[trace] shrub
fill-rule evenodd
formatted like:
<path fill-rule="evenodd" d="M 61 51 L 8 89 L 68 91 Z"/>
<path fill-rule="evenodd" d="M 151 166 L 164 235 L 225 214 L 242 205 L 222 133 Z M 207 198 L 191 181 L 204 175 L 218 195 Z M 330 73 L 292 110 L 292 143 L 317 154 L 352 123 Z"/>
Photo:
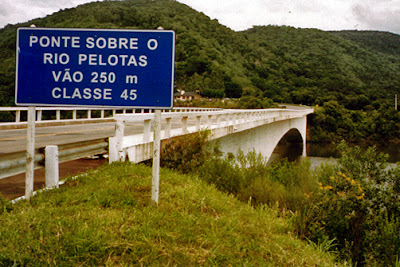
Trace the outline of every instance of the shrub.
<path fill-rule="evenodd" d="M 293 163 L 283 160 L 267 166 L 265 158 L 253 151 L 245 154 L 240 150 L 236 156 L 229 154 L 223 157 L 220 152 L 216 153 L 206 146 L 206 137 L 203 133 L 170 145 L 165 151 L 167 162 L 170 167 L 187 172 L 197 172 L 200 179 L 213 184 L 221 191 L 235 195 L 239 200 L 256 205 L 278 206 L 282 215 L 293 214 L 292 218 L 294 230 L 300 238 L 312 241 L 319 247 L 331 250 L 342 259 L 358 265 L 394 265 L 399 263 L 400 251 L 400 201 L 400 166 L 393 169 L 387 169 L 387 156 L 376 151 L 375 146 L 363 151 L 358 147 L 349 147 L 344 141 L 338 146 L 341 156 L 336 165 L 322 165 L 314 171 L 310 171 L 310 162 Z M 284 211 L 291 210 L 290 214 Z"/>
<path fill-rule="evenodd" d="M 218 153 L 217 147 L 211 147 L 208 142 L 208 138 L 210 133 L 209 131 L 200 131 L 197 133 L 176 138 L 172 141 L 166 144 L 162 151 L 160 165 L 167 168 L 179 171 L 183 173 L 188 173 L 190 172 L 195 173 L 199 167 L 203 165 L 207 158 L 213 153 Z"/>
<path fill-rule="evenodd" d="M 211 157 L 200 169 L 199 178 L 211 183 L 215 184 L 217 188 L 225 192 L 235 194 L 241 200 L 246 202 L 250 201 L 254 205 L 265 204 L 274 205 L 278 202 L 280 209 L 288 209 L 295 210 L 303 205 L 306 200 L 305 193 L 309 193 L 316 189 L 316 183 L 312 181 L 313 177 L 308 172 L 309 166 L 309 162 L 298 163 L 291 163 L 285 160 L 275 163 L 271 166 L 268 166 L 265 158 L 253 151 L 246 154 L 239 150 L 236 157 L 230 155 L 226 157 Z"/>
<path fill-rule="evenodd" d="M 393 265 L 400 251 L 399 232 L 399 222 L 396 218 L 400 215 L 398 186 L 400 175 L 399 167 L 393 170 L 387 169 L 387 156 L 377 152 L 374 146 L 363 152 L 358 146 L 351 147 L 342 142 L 339 146 L 341 157 L 336 166 L 323 166 L 315 173 L 319 182 L 317 193 L 307 196 L 309 203 L 305 209 L 296 215 L 295 230 L 315 242 L 335 239 L 342 258 L 350 260 L 360 265 Z"/>

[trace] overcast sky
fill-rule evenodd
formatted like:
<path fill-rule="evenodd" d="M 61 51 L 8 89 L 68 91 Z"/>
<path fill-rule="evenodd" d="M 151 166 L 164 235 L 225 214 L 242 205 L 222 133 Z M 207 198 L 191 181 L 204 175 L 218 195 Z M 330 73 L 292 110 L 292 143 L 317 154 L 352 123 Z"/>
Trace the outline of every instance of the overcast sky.
<path fill-rule="evenodd" d="M 400 0 L 179 0 L 177 1 L 188 5 L 195 9 L 204 13 L 213 19 L 218 19 L 220 23 L 237 31 L 246 29 L 256 25 L 287 25 L 302 28 L 316 28 L 324 30 L 339 30 L 348 29 L 389 31 L 400 35 Z M 74 7 L 82 3 L 93 2 L 89 0 L 0 0 L 0 29 L 8 24 L 13 24 L 48 15 L 65 8 Z"/>

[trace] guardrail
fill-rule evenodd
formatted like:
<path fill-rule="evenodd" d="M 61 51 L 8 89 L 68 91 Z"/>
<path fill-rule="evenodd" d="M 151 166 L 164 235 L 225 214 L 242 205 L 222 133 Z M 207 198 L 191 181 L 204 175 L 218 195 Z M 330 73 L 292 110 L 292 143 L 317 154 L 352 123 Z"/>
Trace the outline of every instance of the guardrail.
<path fill-rule="evenodd" d="M 154 110 L 143 110 L 110 108 L 59 107 L 36 107 L 37 113 L 36 126 L 45 126 L 53 124 L 80 122 L 82 123 L 95 122 L 108 119 L 114 121 L 114 116 L 125 114 L 140 115 L 152 114 Z M 104 139 L 93 140 L 68 144 L 58 146 L 59 154 L 59 162 L 64 162 L 94 155 L 108 153 L 108 140 Z M 26 172 L 26 151 L 0 154 L 0 179 Z M 8 113 L 16 121 L 10 122 L 0 122 L 0 129 L 21 128 L 26 127 L 27 122 L 22 120 L 22 116 L 29 109 L 26 107 L 0 107 L 0 114 Z M 171 110 L 165 110 L 164 112 L 172 113 L 191 112 L 208 112 L 222 109 L 208 108 L 198 108 L 186 107 L 184 108 L 175 108 Z M 35 157 L 34 162 L 35 170 L 44 166 L 45 150 L 44 147 L 35 150 Z M 43 112 L 53 112 L 54 118 L 43 120 Z M 84 117 L 78 116 L 80 111 L 86 114 Z M 107 119 L 107 112 L 111 113 Z M 94 117 L 94 112 L 98 113 Z"/>
<path fill-rule="evenodd" d="M 96 139 L 92 140 L 62 145 L 58 145 L 59 155 L 58 153 L 59 162 L 64 162 L 90 156 L 108 153 L 108 139 Z M 26 172 L 26 152 L 25 151 L 21 152 L 2 154 L 0 156 L 0 179 Z M 44 166 L 45 153 L 44 155 L 45 148 L 40 148 L 35 150 L 34 165 L 36 170 Z"/>
<path fill-rule="evenodd" d="M 314 112 L 313 109 L 292 110 L 290 109 L 262 109 L 258 110 L 227 110 L 204 112 L 161 113 L 161 118 L 164 122 L 164 128 L 161 132 L 161 140 L 190 133 L 196 132 L 202 129 L 207 129 L 212 131 L 211 138 L 216 139 L 225 135 L 245 130 L 276 121 L 302 117 Z M 126 157 L 132 162 L 139 162 L 150 159 L 152 148 L 151 121 L 154 120 L 154 114 L 139 114 L 131 115 L 125 114 L 115 116 L 116 124 L 116 132 L 115 136 L 109 138 L 109 161 L 111 162 L 120 160 L 124 161 Z M 124 136 L 125 124 L 129 122 L 137 122 L 143 120 L 143 134 L 131 136 Z M 180 127 L 172 129 L 172 119 L 180 119 Z M 190 118 L 194 121 L 194 126 L 188 126 L 188 122 Z"/>
<path fill-rule="evenodd" d="M 279 120 L 303 116 L 313 112 L 312 109 L 299 110 L 281 109 L 253 110 L 228 110 L 196 108 L 176 108 L 171 111 L 162 112 L 162 119 L 165 120 L 161 138 L 165 139 L 197 131 L 201 129 L 207 129 L 214 130 L 213 136 L 217 138 L 229 132 L 231 133 L 244 130 L 249 128 Z M 126 157 L 135 158 L 134 163 L 147 159 L 147 152 L 152 144 L 151 127 L 151 122 L 154 117 L 154 113 L 145 113 L 150 111 L 144 111 L 144 113 L 129 113 L 127 109 L 121 113 L 115 113 L 112 119 L 116 119 L 116 132 L 115 137 L 110 137 L 108 143 L 107 139 L 98 139 L 62 145 L 58 145 L 59 157 L 59 162 L 64 162 L 93 155 L 110 153 L 110 162 L 121 159 Z M 0 154 L 0 179 L 25 172 L 26 168 L 26 152 Z M 124 136 L 124 128 L 126 123 L 132 121 L 143 121 L 143 134 L 132 136 Z M 44 148 L 35 149 L 35 167 L 36 169 L 44 166 Z M 28 108 L 0 108 L 0 111 L 10 110 L 15 112 L 25 110 Z M 180 127 L 172 129 L 172 120 L 180 120 Z M 68 108 L 39 108 L 42 110 L 67 110 Z M 79 108 L 75 108 L 71 110 L 86 110 L 88 113 L 88 109 Z M 137 146 L 138 145 L 148 147 L 144 149 Z M 191 124 L 187 122 L 192 119 Z M 98 110 L 107 110 L 105 109 L 95 109 Z M 138 152 L 141 148 L 142 152 Z"/>
<path fill-rule="evenodd" d="M 36 107 L 36 127 L 51 125 L 49 124 L 69 123 L 73 124 L 74 123 L 90 122 L 91 121 L 96 122 L 104 120 L 112 120 L 115 115 L 120 114 L 141 114 L 152 113 L 155 111 L 151 109 L 137 109 L 139 110 L 128 108 L 109 108 L 87 107 Z M 0 129 L 15 128 L 24 128 L 27 124 L 27 113 L 28 107 L 0 107 Z M 205 112 L 210 111 L 221 110 L 222 109 L 210 108 L 177 107 L 170 110 L 162 110 L 165 112 L 179 112 L 200 111 Z"/>

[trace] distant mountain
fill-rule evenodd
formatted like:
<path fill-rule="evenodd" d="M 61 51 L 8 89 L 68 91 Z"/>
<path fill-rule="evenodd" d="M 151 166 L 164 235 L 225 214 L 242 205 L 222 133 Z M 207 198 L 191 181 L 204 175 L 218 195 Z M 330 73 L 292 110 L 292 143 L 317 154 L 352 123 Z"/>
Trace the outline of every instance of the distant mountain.
<path fill-rule="evenodd" d="M 203 95 L 214 97 L 241 97 L 243 85 L 252 85 L 242 65 L 248 49 L 246 40 L 233 31 L 204 15 L 187 6 L 174 1 L 166 0 L 133 0 L 131 1 L 108 1 L 85 4 L 74 8 L 62 10 L 44 18 L 32 20 L 26 23 L 15 25 L 8 25 L 0 31 L 0 97 L 0 105 L 12 105 L 14 94 L 14 72 L 16 33 L 16 28 L 33 24 L 37 27 L 78 28 L 144 29 L 156 29 L 160 26 L 166 29 L 174 29 L 177 35 L 176 50 L 175 80 L 177 87 L 186 91 L 193 91 L 200 90 Z"/>
<path fill-rule="evenodd" d="M 274 98 L 274 94 L 285 94 L 290 95 L 293 102 L 307 104 L 321 104 L 330 100 L 337 100 L 350 109 L 361 109 L 368 105 L 379 105 L 374 101 L 379 101 L 400 90 L 400 57 L 374 52 L 369 47 L 357 42 L 348 40 L 339 35 L 314 29 L 298 29 L 291 27 L 261 26 L 263 27 L 255 27 L 244 32 L 248 39 L 263 48 L 264 55 L 253 64 L 252 68 L 263 72 L 253 76 L 262 86 L 265 95 Z M 278 74 L 272 76 L 272 72 Z"/>
<path fill-rule="evenodd" d="M 367 47 L 372 50 L 390 55 L 396 56 L 400 56 L 400 35 L 388 32 L 368 31 L 333 31 L 329 33 L 331 33 L 340 36 L 345 39 L 359 43 L 362 47 Z"/>
<path fill-rule="evenodd" d="M 350 109 L 376 108 L 394 93 L 400 93 L 400 59 L 397 49 L 399 42 L 396 43 L 398 36 L 377 32 L 327 32 L 311 29 L 298 29 L 291 27 L 263 26 L 254 28 L 241 32 L 236 32 L 185 5 L 172 0 L 129 0 L 125 1 L 108 1 L 91 3 L 60 11 L 46 17 L 15 25 L 8 25 L 0 31 L 0 105 L 13 105 L 14 99 L 15 52 L 16 32 L 18 27 L 34 24 L 38 27 L 46 27 L 136 29 L 155 29 L 160 26 L 166 29 L 174 29 L 177 35 L 176 52 L 175 81 L 177 88 L 187 91 L 199 91 L 203 96 L 214 97 L 232 97 L 237 98 L 243 96 L 291 103 L 316 104 L 322 105 L 325 101 L 336 100 Z M 382 36 L 391 41 L 369 42 L 367 40 L 380 40 Z"/>

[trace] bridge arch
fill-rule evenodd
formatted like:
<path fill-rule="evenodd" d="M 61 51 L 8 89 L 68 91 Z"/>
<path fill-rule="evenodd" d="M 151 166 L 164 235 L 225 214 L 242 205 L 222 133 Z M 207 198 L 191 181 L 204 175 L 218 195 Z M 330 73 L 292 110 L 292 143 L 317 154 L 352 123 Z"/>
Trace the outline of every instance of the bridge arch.
<path fill-rule="evenodd" d="M 291 138 L 296 138 L 301 141 L 303 146 L 301 155 L 306 156 L 306 134 L 307 116 L 302 117 L 273 122 L 240 132 L 235 133 L 216 139 L 219 145 L 221 150 L 226 153 L 230 152 L 231 153 L 236 154 L 239 149 L 246 153 L 254 150 L 257 153 L 261 153 L 262 156 L 269 160 L 271 156 L 278 144 L 284 137 Z"/>
<path fill-rule="evenodd" d="M 290 161 L 295 161 L 299 156 L 303 156 L 304 141 L 301 134 L 297 128 L 292 128 L 285 134 L 283 136 L 278 142 L 278 143 L 275 147 L 269 160 L 271 162 L 284 158 L 288 159 Z"/>

